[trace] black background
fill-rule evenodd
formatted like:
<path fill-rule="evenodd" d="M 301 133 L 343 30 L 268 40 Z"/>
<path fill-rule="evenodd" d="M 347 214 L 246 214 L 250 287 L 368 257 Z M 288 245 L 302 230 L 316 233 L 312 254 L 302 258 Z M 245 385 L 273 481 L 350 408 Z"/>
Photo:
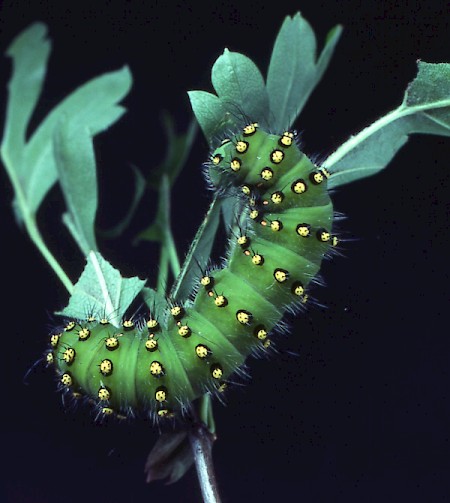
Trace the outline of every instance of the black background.
<path fill-rule="evenodd" d="M 348 217 L 341 225 L 349 239 L 343 256 L 323 265 L 326 286 L 313 292 L 325 307 L 315 306 L 293 324 L 292 335 L 279 341 L 280 354 L 270 361 L 251 361 L 252 377 L 248 386 L 229 393 L 227 407 L 215 406 L 218 435 L 213 457 L 224 502 L 284 500 L 310 502 L 450 501 L 449 424 L 450 419 L 448 243 L 449 223 L 448 138 L 413 136 L 384 173 L 339 189 L 334 196 L 336 209 Z M 163 109 L 170 111 L 181 129 L 189 122 L 190 112 L 186 90 L 211 88 L 208 71 L 224 47 L 247 54 L 266 72 L 270 49 L 284 17 L 300 9 L 315 29 L 321 46 L 328 29 L 341 22 L 345 31 L 327 73 L 297 122 L 307 154 L 326 156 L 349 136 L 399 104 L 407 83 L 414 78 L 417 58 L 430 62 L 450 61 L 449 29 L 450 9 L 448 2 L 356 2 L 223 2 L 127 2 L 123 1 L 85 3 L 4 1 L 0 8 L 0 47 L 3 52 L 14 36 L 34 20 L 45 21 L 54 44 L 44 94 L 32 122 L 37 123 L 68 92 L 92 77 L 129 63 L 135 83 L 125 102 L 129 112 L 118 124 L 95 140 L 101 187 L 100 225 L 108 226 L 121 216 L 131 195 L 129 162 L 148 170 L 162 159 L 166 142 L 158 120 Z M 52 312 L 66 304 L 66 291 L 14 221 L 10 206 L 12 192 L 5 172 L 1 174 L 2 292 L 2 454 L 5 501 L 15 503 L 159 501 L 198 502 L 200 498 L 194 470 L 174 486 L 145 485 L 143 471 L 145 459 L 158 434 L 147 422 L 97 425 L 87 411 L 65 411 L 50 372 L 38 366 L 23 380 L 44 349 Z M 208 150 L 200 134 L 187 167 L 174 189 L 174 229 L 180 254 L 184 254 L 208 204 L 200 168 Z M 149 198 L 142 206 L 142 216 L 123 241 L 102 243 L 102 253 L 126 274 L 156 278 L 157 252 L 150 244 L 134 249 L 128 241 L 150 221 L 155 202 Z M 55 231 L 61 209 L 55 189 L 40 214 L 42 228 L 53 249 L 75 279 L 82 268 L 81 257 L 62 227 Z M 4 108 L 10 61 L 2 57 L 0 97 Z"/>

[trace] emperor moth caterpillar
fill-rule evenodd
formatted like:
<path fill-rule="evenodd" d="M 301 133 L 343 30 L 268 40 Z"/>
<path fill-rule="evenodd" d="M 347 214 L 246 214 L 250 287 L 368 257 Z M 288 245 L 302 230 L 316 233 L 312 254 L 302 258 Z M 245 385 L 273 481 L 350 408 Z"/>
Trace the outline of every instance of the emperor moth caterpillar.
<path fill-rule="evenodd" d="M 149 318 L 137 321 L 125 320 L 120 330 L 95 317 L 85 320 L 70 320 L 62 330 L 52 335 L 46 361 L 55 365 L 61 389 L 77 397 L 86 396 L 95 402 L 100 414 L 124 416 L 135 412 L 142 412 L 154 418 L 170 417 L 186 410 L 192 401 L 207 392 L 218 393 L 224 390 L 233 373 L 240 370 L 249 355 L 268 351 L 272 334 L 280 329 L 285 311 L 296 311 L 306 300 L 308 286 L 318 273 L 323 259 L 338 241 L 332 233 L 333 206 L 326 187 L 329 173 L 313 164 L 297 146 L 294 133 L 289 131 L 276 135 L 263 130 L 254 122 L 222 141 L 213 152 L 207 165 L 211 182 L 216 188 L 234 196 L 241 205 L 245 216 L 241 234 L 232 239 L 224 267 L 204 275 L 199 280 L 199 288 L 191 302 L 167 307 L 167 320 Z"/>

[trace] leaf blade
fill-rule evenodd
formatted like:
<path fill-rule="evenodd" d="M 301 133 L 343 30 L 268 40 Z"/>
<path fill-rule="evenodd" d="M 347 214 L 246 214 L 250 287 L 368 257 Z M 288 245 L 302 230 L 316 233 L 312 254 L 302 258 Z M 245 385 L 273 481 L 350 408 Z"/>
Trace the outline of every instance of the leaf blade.
<path fill-rule="evenodd" d="M 275 41 L 268 69 L 266 85 L 270 103 L 270 112 L 273 119 L 272 129 L 280 132 L 291 127 L 300 113 L 310 95 L 320 80 L 327 67 L 342 32 L 342 27 L 338 25 L 329 32 L 324 48 L 318 60 L 316 61 L 317 42 L 313 29 L 298 11 L 293 17 L 287 16 L 284 21 Z"/>
<path fill-rule="evenodd" d="M 407 141 L 410 135 L 417 133 L 450 136 L 450 64 L 443 63 L 437 64 L 419 62 L 417 76 L 408 86 L 404 96 L 403 103 L 397 108 L 379 119 L 345 142 L 331 155 L 324 161 L 323 166 L 333 172 L 328 184 L 331 189 L 375 174 L 385 168 L 396 153 Z"/>
<path fill-rule="evenodd" d="M 96 164 L 93 146 L 92 137 L 87 129 L 75 127 L 70 120 L 62 121 L 55 129 L 53 137 L 54 151 L 54 157 L 60 184 L 70 217 L 69 229 L 83 254 L 87 256 L 91 250 L 97 250 L 94 226 L 98 203 L 98 195 L 96 171 Z"/>
<path fill-rule="evenodd" d="M 52 146 L 52 139 L 53 131 L 60 121 L 64 121 L 66 117 L 70 117 L 73 127 L 89 128 L 91 134 L 94 135 L 106 129 L 118 120 L 126 110 L 117 104 L 129 91 L 132 81 L 131 75 L 127 66 L 117 71 L 107 73 L 91 80 L 76 89 L 51 111 L 38 127 L 26 145 L 24 162 L 27 167 L 32 166 L 31 172 L 27 174 L 26 195 L 29 202 L 30 210 L 35 213 L 46 195 L 57 179 L 57 171 L 53 157 Z"/>
<path fill-rule="evenodd" d="M 65 316 L 82 319 L 88 311 L 100 317 L 106 317 L 114 325 L 118 327 L 126 311 L 145 286 L 145 281 L 137 277 L 123 278 L 118 270 L 105 260 L 99 252 L 92 251 L 88 254 L 86 265 L 78 281 L 75 285 L 68 304 L 60 314 Z"/>
<path fill-rule="evenodd" d="M 212 83 L 215 90 L 222 103 L 227 105 L 228 109 L 236 115 L 247 117 L 254 120 L 257 118 L 260 122 L 266 120 L 269 106 L 269 101 L 263 77 L 261 73 L 253 61 L 245 55 L 225 49 L 223 53 L 215 62 L 212 69 L 211 76 Z"/>
<path fill-rule="evenodd" d="M 450 106 L 450 64 L 444 63 L 431 64 L 418 60 L 418 72 L 416 77 L 408 86 L 405 95 L 404 104 L 409 107 L 426 105 L 427 106 L 431 103 L 442 103 L 442 106 Z"/>
<path fill-rule="evenodd" d="M 4 134 L 2 142 L 2 154 L 7 156 L 19 176 L 23 176 L 21 159 L 25 145 L 28 124 L 41 93 L 46 72 L 47 63 L 51 49 L 51 43 L 46 37 L 48 28 L 42 23 L 34 23 L 13 39 L 6 53 L 13 61 L 13 71 L 8 86 L 8 98 Z"/>
<path fill-rule="evenodd" d="M 198 90 L 189 91 L 188 94 L 195 117 L 201 128 L 205 137 L 210 144 L 215 138 L 219 136 L 222 130 L 227 127 L 229 114 L 219 97 L 209 92 Z"/>

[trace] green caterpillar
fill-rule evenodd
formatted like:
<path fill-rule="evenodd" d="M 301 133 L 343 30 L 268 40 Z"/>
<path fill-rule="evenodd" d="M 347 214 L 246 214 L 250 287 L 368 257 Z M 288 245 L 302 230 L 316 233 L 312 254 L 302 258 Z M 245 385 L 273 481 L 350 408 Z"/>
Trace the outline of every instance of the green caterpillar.
<path fill-rule="evenodd" d="M 233 373 L 239 372 L 248 356 L 268 352 L 271 342 L 271 335 L 282 327 L 282 319 L 286 311 L 295 312 L 306 302 L 308 286 L 318 273 L 323 259 L 338 242 L 332 231 L 333 206 L 326 187 L 329 173 L 313 164 L 297 147 L 293 131 L 277 135 L 261 130 L 256 122 L 245 126 L 240 132 L 225 139 L 213 152 L 207 165 L 210 179 L 215 188 L 235 197 L 245 217 L 240 233 L 231 240 L 225 267 L 211 271 L 201 277 L 193 300 L 181 305 L 168 305 L 166 319 L 145 318 L 135 321 L 125 320 L 120 330 L 106 321 L 93 316 L 85 320 L 69 320 L 64 328 L 52 334 L 46 358 L 56 368 L 60 389 L 76 397 L 86 397 L 95 403 L 100 415 L 114 414 L 119 417 L 142 413 L 156 419 L 182 414 L 194 399 L 208 392 L 216 394 L 224 391 Z"/>

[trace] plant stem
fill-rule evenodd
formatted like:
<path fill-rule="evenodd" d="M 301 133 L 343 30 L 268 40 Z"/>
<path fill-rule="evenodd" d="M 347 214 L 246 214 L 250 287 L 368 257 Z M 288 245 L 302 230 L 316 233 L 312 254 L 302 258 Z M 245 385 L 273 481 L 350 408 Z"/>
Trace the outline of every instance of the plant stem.
<path fill-rule="evenodd" d="M 170 227 L 168 227 L 166 232 L 165 239 L 165 246 L 167 250 L 168 254 L 168 260 L 170 264 L 172 272 L 176 279 L 180 273 L 181 268 L 176 249 L 175 242 L 174 237 L 173 239 L 173 234 Z"/>
<path fill-rule="evenodd" d="M 73 290 L 73 284 L 55 257 L 50 251 L 44 241 L 38 229 L 34 216 L 30 216 L 25 213 L 23 215 L 26 228 L 31 239 L 55 273 L 67 290 L 70 295 Z"/>
<path fill-rule="evenodd" d="M 406 103 L 406 95 L 403 103 L 397 108 L 391 111 L 355 135 L 344 143 L 321 164 L 328 169 L 341 160 L 368 138 L 395 121 L 410 115 L 418 114 L 430 110 L 446 107 L 450 105 L 450 100 L 447 99 L 434 102 L 411 106 Z M 411 130 L 409 133 L 418 131 Z"/>
<path fill-rule="evenodd" d="M 23 220 L 28 235 L 67 290 L 71 294 L 73 289 L 73 285 L 70 279 L 47 246 L 38 228 L 35 213 L 30 210 L 27 199 L 22 186 L 17 175 L 17 171 L 14 167 L 14 163 L 3 141 L 0 151 L 0 155 L 13 187 L 17 205 L 20 211 L 20 215 Z"/>
<path fill-rule="evenodd" d="M 193 424 L 189 432 L 189 438 L 194 458 L 198 478 L 202 493 L 204 503 L 219 503 L 221 502 L 214 470 L 212 456 L 212 445 L 216 438 L 207 428 L 204 424 L 200 422 Z"/>
<path fill-rule="evenodd" d="M 212 406 L 211 395 L 207 393 L 200 397 L 199 402 L 199 414 L 200 420 L 204 423 L 211 434 L 214 435 L 216 430 Z"/>
<path fill-rule="evenodd" d="M 160 228 L 164 229 L 161 241 L 161 249 L 159 265 L 159 272 L 157 282 L 157 289 L 159 293 L 165 293 L 168 287 L 169 265 L 175 279 L 180 274 L 180 264 L 177 253 L 174 239 L 170 223 L 170 191 L 171 189 L 168 176 L 163 174 L 159 191 L 159 197 L 157 219 L 160 224 Z"/>
<path fill-rule="evenodd" d="M 168 254 L 165 246 L 163 244 L 161 247 L 159 265 L 158 271 L 157 286 L 157 292 L 163 295 L 167 294 L 166 293 L 168 280 L 169 268 Z"/>

